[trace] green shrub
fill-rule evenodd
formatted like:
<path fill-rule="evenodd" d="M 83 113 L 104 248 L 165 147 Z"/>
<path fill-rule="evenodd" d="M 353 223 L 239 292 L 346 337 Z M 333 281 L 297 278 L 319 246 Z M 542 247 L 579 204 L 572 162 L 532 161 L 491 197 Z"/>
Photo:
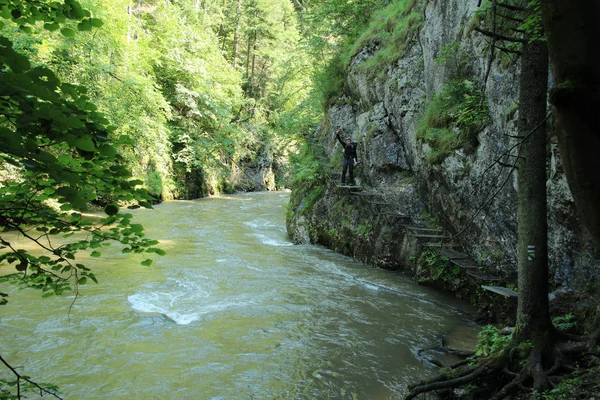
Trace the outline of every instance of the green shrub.
<path fill-rule="evenodd" d="M 293 176 L 292 181 L 292 185 L 296 185 L 314 181 L 321 179 L 319 162 L 316 158 L 312 148 L 307 144 L 305 143 L 301 150 L 298 154 L 292 154 L 290 157 Z"/>
<path fill-rule="evenodd" d="M 326 187 L 322 185 L 320 185 L 312 188 L 310 192 L 306 196 L 303 202 L 301 210 L 300 208 L 299 214 L 303 214 L 309 211 L 313 208 L 315 204 L 323 195 L 325 191 Z"/>
<path fill-rule="evenodd" d="M 506 347 L 512 338 L 512 334 L 508 335 L 504 335 L 495 327 L 491 325 L 487 325 L 478 333 L 478 342 L 476 348 L 476 355 L 487 356 L 502 350 Z"/>
<path fill-rule="evenodd" d="M 466 79 L 450 81 L 428 104 L 424 114 L 420 121 L 417 131 L 417 138 L 431 145 L 431 151 L 426 161 L 434 164 L 442 161 L 456 150 L 462 148 L 468 151 L 474 151 L 478 145 L 477 135 L 489 121 L 487 103 L 482 92 L 478 89 L 472 81 Z"/>
<path fill-rule="evenodd" d="M 145 183 L 148 191 L 152 196 L 156 198 L 160 198 L 163 190 L 163 181 L 160 173 L 156 171 L 151 171 L 153 172 L 148 173 L 146 177 Z"/>
<path fill-rule="evenodd" d="M 552 318 L 552 322 L 553 324 L 558 330 L 563 331 L 567 331 L 577 325 L 577 322 L 575 321 L 575 317 L 572 313 L 568 313 L 563 316 L 559 316 Z"/>
<path fill-rule="evenodd" d="M 371 42 L 379 46 L 377 52 L 371 57 L 359 65 L 359 70 L 370 72 L 383 78 L 383 67 L 393 64 L 405 54 L 416 33 L 421 27 L 423 22 L 421 13 L 416 8 L 417 0 L 402 0 L 391 2 L 385 7 L 374 14 L 369 26 L 350 49 L 350 54 L 355 55 Z"/>
<path fill-rule="evenodd" d="M 346 74 L 345 68 L 346 62 L 338 55 L 337 55 L 331 59 L 325 68 L 318 70 L 315 77 L 315 84 L 322 96 L 323 100 L 323 106 L 325 107 L 333 105 L 335 99 L 342 93 Z"/>
<path fill-rule="evenodd" d="M 431 250 L 424 250 L 421 254 L 418 260 L 418 264 L 426 267 L 428 271 L 428 276 L 423 277 L 421 281 L 431 280 L 435 281 L 437 280 L 446 281 L 460 276 L 461 272 L 460 268 L 449 263 L 447 257 L 439 256 Z"/>

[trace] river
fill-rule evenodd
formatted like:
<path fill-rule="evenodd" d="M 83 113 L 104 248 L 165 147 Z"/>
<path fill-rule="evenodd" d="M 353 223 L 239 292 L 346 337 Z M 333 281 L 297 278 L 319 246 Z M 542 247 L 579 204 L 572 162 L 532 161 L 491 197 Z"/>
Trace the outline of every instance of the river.
<path fill-rule="evenodd" d="M 285 232 L 285 208 L 290 194 L 282 192 L 259 192 L 189 201 L 164 202 L 151 210 L 134 210 L 134 221 L 143 223 L 149 237 L 159 239 L 168 256 L 157 257 L 151 267 L 140 266 L 142 255 L 122 255 L 117 245 L 105 249 L 100 259 L 82 259 L 95 271 L 100 283 L 81 286 L 81 294 L 68 314 L 73 295 L 42 299 L 40 291 L 20 290 L 2 283 L 0 290 L 10 293 L 9 304 L 0 308 L 0 352 L 4 358 L 37 381 L 57 384 L 66 399 L 400 399 L 408 383 L 435 373 L 435 367 L 418 355 L 418 349 L 435 346 L 440 335 L 448 335 L 457 347 L 472 342 L 478 328 L 471 322 L 469 306 L 449 296 L 419 285 L 395 272 L 372 268 L 324 248 L 310 245 L 292 245 Z M 8 371 L 0 367 L 0 379 L 9 377 Z"/>

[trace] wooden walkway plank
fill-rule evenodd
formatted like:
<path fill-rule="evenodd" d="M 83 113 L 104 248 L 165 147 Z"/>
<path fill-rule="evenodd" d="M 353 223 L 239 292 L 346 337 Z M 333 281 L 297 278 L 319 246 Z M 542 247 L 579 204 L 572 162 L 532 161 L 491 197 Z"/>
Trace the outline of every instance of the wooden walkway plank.
<path fill-rule="evenodd" d="M 471 270 L 467 270 L 467 274 L 474 277 L 478 279 L 489 281 L 499 281 L 502 280 L 498 277 L 479 271 Z"/>
<path fill-rule="evenodd" d="M 466 259 L 470 258 L 466 255 L 450 249 L 437 249 L 439 250 L 435 250 L 435 253 L 440 256 L 446 257 L 450 260 L 457 259 Z"/>
<path fill-rule="evenodd" d="M 507 297 L 516 298 L 518 297 L 518 293 L 514 291 L 504 287 L 496 286 L 490 286 L 482 285 L 481 287 L 485 290 L 493 292 L 501 295 Z"/>
<path fill-rule="evenodd" d="M 455 248 L 460 247 L 458 244 L 454 243 L 434 242 L 426 242 L 428 243 L 423 243 L 424 248 L 425 247 L 432 248 Z"/>
<path fill-rule="evenodd" d="M 404 225 L 404 227 L 413 231 L 421 232 L 425 233 L 426 232 L 436 232 L 440 233 L 444 231 L 443 230 L 439 228 L 429 228 L 413 225 Z"/>
<path fill-rule="evenodd" d="M 401 213 L 392 211 L 387 211 L 389 212 L 384 212 L 385 215 L 396 216 L 394 217 L 405 218 L 412 218 L 410 217 L 412 216 Z"/>
<path fill-rule="evenodd" d="M 420 233 L 413 235 L 418 238 L 438 239 L 449 239 L 452 237 L 445 235 L 430 234 Z"/>
<path fill-rule="evenodd" d="M 361 196 L 380 196 L 380 194 L 378 193 L 370 192 L 362 191 L 364 192 L 360 192 L 354 193 Z"/>
<path fill-rule="evenodd" d="M 450 262 L 464 269 L 472 269 L 476 270 L 480 268 L 479 267 L 478 265 L 472 261 L 467 259 L 451 259 Z"/>

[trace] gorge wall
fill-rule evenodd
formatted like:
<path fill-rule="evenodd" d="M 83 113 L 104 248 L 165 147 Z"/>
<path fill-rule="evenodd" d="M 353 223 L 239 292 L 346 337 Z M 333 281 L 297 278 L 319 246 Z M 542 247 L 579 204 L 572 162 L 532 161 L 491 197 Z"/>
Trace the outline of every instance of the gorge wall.
<path fill-rule="evenodd" d="M 478 2 L 469 0 L 416 2 L 415 9 L 421 14 L 420 23 L 410 34 L 403 56 L 392 65 L 375 70 L 364 67 L 380 50 L 378 41 L 370 41 L 353 55 L 347 69 L 344 91 L 327 110 L 326 116 L 316 131 L 310 133 L 308 139 L 320 167 L 316 179 L 298 183 L 293 188 L 287 222 L 289 235 L 296 242 L 322 244 L 373 266 L 400 270 L 428 281 L 441 281 L 446 288 L 481 304 L 494 302 L 497 295 L 482 291 L 480 285 L 498 284 L 510 287 L 516 284 L 516 171 L 512 167 L 518 154 L 517 122 L 519 65 L 510 55 L 497 56 L 490 65 L 488 39 L 472 29 Z M 598 297 L 600 257 L 577 217 L 571 195 L 561 167 L 560 157 L 554 137 L 549 136 L 547 184 L 551 286 L 556 295 L 571 296 L 575 292 Z M 440 228 L 445 236 L 453 236 L 454 249 L 468 255 L 485 272 L 501 278 L 501 283 L 475 279 L 457 270 L 437 271 L 427 270 L 427 262 L 416 262 L 427 248 L 425 239 L 416 236 L 414 226 Z M 436 105 L 448 103 L 457 92 L 466 100 L 462 116 L 472 111 L 472 102 L 487 103 L 487 111 L 470 140 L 464 140 L 457 146 L 454 140 L 465 133 L 458 122 L 443 129 L 443 121 L 436 125 Z M 357 189 L 340 187 L 341 149 L 334 136 L 335 128 L 340 128 L 356 142 L 360 165 L 355 169 Z M 485 80 L 485 99 L 479 99 L 476 94 Z"/>
<path fill-rule="evenodd" d="M 187 169 L 183 167 L 176 168 L 173 174 L 175 188 L 167 198 L 186 199 L 195 199 L 217 194 L 269 190 L 276 190 L 286 178 L 285 176 L 288 172 L 288 157 L 286 153 L 271 146 L 263 146 L 252 154 L 234 161 L 227 159 L 222 159 L 218 165 L 213 165 L 209 168 L 193 168 Z"/>

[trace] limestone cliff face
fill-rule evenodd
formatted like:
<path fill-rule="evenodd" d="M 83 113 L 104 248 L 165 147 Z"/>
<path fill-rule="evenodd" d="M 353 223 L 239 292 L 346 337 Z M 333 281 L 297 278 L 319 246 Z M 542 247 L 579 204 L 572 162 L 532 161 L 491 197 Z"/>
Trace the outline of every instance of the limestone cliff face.
<path fill-rule="evenodd" d="M 285 181 L 288 166 L 287 155 L 274 150 L 272 146 L 262 146 L 254 155 L 233 162 L 224 159 L 220 169 L 213 168 L 209 173 L 200 168 L 187 171 L 180 169 L 174 174 L 174 179 L 179 185 L 174 194 L 176 199 L 195 199 L 217 194 L 226 193 L 271 190 L 277 190 L 276 183 Z"/>
<path fill-rule="evenodd" d="M 303 185 L 293 188 L 288 224 L 289 235 L 297 242 L 314 242 L 326 245 L 375 266 L 404 270 L 417 275 L 415 259 L 424 247 L 407 226 L 411 224 L 436 225 L 447 235 L 458 235 L 453 241 L 486 271 L 511 282 L 516 277 L 516 172 L 510 167 L 518 154 L 516 131 L 519 69 L 517 64 L 495 59 L 487 75 L 489 51 L 485 38 L 476 32 L 470 32 L 470 25 L 477 2 L 469 0 L 430 0 L 423 9 L 423 25 L 412 41 L 405 55 L 392 66 L 377 74 L 367 73 L 360 66 L 378 51 L 377 44 L 367 45 L 351 59 L 346 80 L 347 90 L 328 111 L 320 126 L 313 135 L 315 149 L 322 149 L 324 168 L 338 169 L 341 149 L 334 136 L 335 128 L 341 127 L 358 145 L 359 164 L 356 181 L 363 189 L 359 194 L 338 186 L 339 177 L 333 174 L 316 186 Z M 431 147 L 417 136 L 417 131 L 428 102 L 443 90 L 456 71 L 456 63 L 439 61 L 444 48 L 451 43 L 460 43 L 462 68 L 467 72 L 472 83 L 480 85 L 488 74 L 485 90 L 489 113 L 488 123 L 477 135 L 478 144 L 473 150 L 460 149 L 453 151 L 440 162 L 430 162 Z M 599 258 L 576 216 L 572 199 L 561 168 L 560 155 L 551 136 L 548 152 L 549 245 L 552 274 L 557 284 L 566 287 L 582 287 L 598 281 Z M 516 149 L 504 156 L 512 146 Z"/>

